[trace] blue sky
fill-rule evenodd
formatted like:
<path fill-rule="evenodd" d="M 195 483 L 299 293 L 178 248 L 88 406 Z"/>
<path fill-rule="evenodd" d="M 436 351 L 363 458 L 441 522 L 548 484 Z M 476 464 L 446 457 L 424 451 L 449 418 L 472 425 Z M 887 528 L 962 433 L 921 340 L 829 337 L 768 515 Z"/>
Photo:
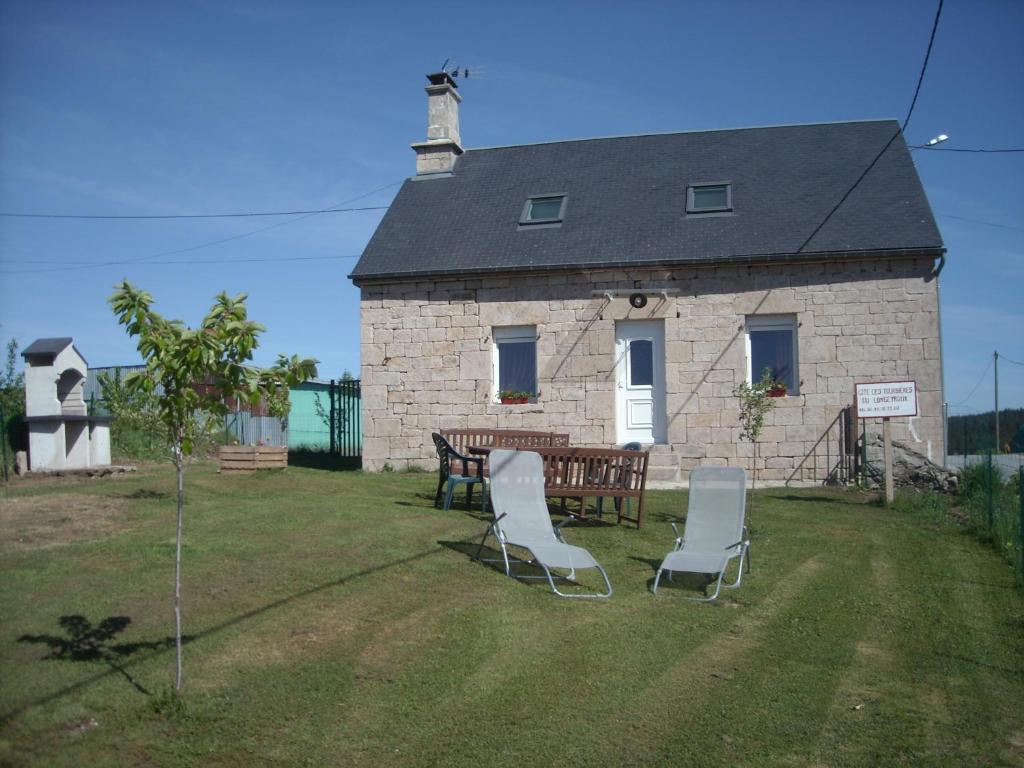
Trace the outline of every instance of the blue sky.
<path fill-rule="evenodd" d="M 410 143 L 426 137 L 425 75 L 449 59 L 472 70 L 461 88 L 463 144 L 476 147 L 594 136 L 906 116 L 935 12 L 934 2 L 678 3 L 533 2 L 482 4 L 299 2 L 0 2 L 0 211 L 99 214 L 168 214 L 315 209 L 355 200 L 358 206 L 386 205 L 415 165 Z M 155 294 L 159 311 L 195 324 L 220 290 L 249 293 L 250 316 L 268 326 L 256 362 L 271 363 L 278 351 L 318 357 L 325 378 L 358 369 L 358 294 L 346 277 L 383 212 L 365 211 L 307 217 L 155 221 L 0 220 L 0 340 L 72 335 L 92 366 L 135 362 L 135 345 L 116 324 L 105 300 L 123 277 Z M 950 254 L 941 280 L 947 399 L 960 413 L 992 407 L 991 352 L 1024 363 L 1024 154 L 988 155 L 917 151 L 914 157 Z M 942 132 L 952 136 L 945 148 L 1024 147 L 1024 3 L 947 0 L 927 76 L 906 138 L 919 144 Z M 1024 365 L 1000 364 L 1000 405 L 1024 407 Z M 155 256 L 229 238 L 228 242 L 172 255 Z"/>

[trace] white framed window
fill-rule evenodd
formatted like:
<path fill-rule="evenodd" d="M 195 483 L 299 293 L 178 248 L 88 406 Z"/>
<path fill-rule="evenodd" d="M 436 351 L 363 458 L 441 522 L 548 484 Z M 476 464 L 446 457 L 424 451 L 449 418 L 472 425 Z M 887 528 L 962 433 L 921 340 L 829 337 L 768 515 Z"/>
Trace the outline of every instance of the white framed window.
<path fill-rule="evenodd" d="M 760 380 L 765 369 L 769 370 L 772 377 L 786 384 L 787 395 L 799 395 L 797 320 L 795 315 L 779 314 L 777 315 L 748 315 L 745 322 L 746 334 L 747 380 L 750 385 Z"/>
<path fill-rule="evenodd" d="M 494 328 L 492 332 L 493 346 L 492 356 L 494 389 L 492 393 L 496 400 L 501 391 L 527 392 L 535 397 L 537 390 L 537 332 L 535 326 L 507 326 Z"/>

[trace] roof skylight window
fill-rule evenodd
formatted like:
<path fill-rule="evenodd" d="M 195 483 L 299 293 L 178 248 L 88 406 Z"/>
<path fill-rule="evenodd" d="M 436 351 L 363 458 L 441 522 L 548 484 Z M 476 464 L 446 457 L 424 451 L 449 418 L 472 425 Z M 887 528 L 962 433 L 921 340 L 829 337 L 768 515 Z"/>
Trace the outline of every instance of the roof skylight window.
<path fill-rule="evenodd" d="M 687 187 L 687 213 L 732 212 L 731 189 L 731 184 L 724 182 L 719 183 L 694 184 Z"/>
<path fill-rule="evenodd" d="M 551 224 L 560 224 L 564 216 L 566 201 L 566 195 L 546 195 L 542 196 L 532 196 L 526 201 L 519 224 L 524 225 Z"/>

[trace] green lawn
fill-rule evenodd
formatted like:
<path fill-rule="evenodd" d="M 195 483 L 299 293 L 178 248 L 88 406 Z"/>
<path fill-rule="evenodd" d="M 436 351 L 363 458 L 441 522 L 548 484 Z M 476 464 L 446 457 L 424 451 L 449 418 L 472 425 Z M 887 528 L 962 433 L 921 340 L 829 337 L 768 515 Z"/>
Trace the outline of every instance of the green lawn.
<path fill-rule="evenodd" d="M 680 588 L 648 592 L 655 565 L 671 546 L 669 521 L 686 509 L 683 492 L 652 492 L 644 531 L 606 523 L 568 527 L 567 539 L 588 548 L 607 568 L 616 592 L 609 601 L 562 601 L 541 584 L 516 582 L 466 556 L 485 528 L 477 514 L 432 509 L 432 475 L 368 474 L 297 469 L 230 478 L 203 464 L 188 472 L 185 563 L 186 689 L 180 710 L 166 692 L 173 675 L 173 653 L 164 642 L 173 625 L 170 599 L 173 568 L 173 477 L 169 467 L 148 468 L 126 479 L 13 485 L 0 500 L 0 718 L 0 764 L 59 766 L 386 766 L 390 765 L 557 766 L 729 766 L 1024 765 L 1024 599 L 1009 567 L 987 548 L 925 513 L 885 511 L 852 492 L 773 490 L 756 494 L 752 516 L 754 572 L 715 606 L 684 602 Z M 76 631 L 97 640 L 72 646 L 61 616 L 84 616 Z"/>

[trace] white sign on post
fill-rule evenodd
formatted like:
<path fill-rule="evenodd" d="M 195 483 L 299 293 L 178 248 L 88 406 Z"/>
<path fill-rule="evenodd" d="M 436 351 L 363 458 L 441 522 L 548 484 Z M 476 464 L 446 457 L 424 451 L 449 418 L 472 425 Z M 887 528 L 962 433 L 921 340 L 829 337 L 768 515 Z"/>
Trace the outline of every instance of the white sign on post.
<path fill-rule="evenodd" d="M 903 416 L 912 417 L 918 414 L 916 381 L 903 381 L 901 382 L 884 382 L 855 384 L 857 418 L 883 418 L 884 472 L 885 474 L 885 497 L 887 505 L 894 501 L 893 454 L 891 435 L 890 418 Z"/>
<path fill-rule="evenodd" d="M 916 416 L 918 412 L 916 382 L 912 381 L 896 382 L 862 383 L 855 384 L 858 418 L 878 418 Z"/>

